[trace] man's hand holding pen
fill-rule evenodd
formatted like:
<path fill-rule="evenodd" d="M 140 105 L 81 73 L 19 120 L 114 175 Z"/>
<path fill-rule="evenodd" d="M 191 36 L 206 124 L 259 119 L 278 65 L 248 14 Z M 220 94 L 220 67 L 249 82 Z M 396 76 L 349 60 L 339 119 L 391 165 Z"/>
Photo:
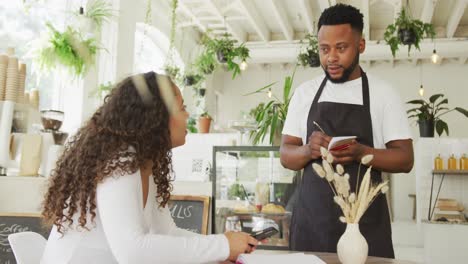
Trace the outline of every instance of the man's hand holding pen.
<path fill-rule="evenodd" d="M 332 137 L 329 136 L 320 131 L 314 131 L 309 137 L 309 141 L 307 145 L 311 159 L 314 160 L 322 157 L 321 156 L 320 147 L 328 148 L 328 145 Z"/>

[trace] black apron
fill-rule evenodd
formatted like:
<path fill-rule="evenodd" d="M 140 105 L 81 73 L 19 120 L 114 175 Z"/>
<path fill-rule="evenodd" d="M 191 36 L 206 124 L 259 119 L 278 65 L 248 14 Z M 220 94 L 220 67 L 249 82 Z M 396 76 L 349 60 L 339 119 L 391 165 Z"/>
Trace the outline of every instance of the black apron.
<path fill-rule="evenodd" d="M 321 159 L 311 161 L 305 167 L 301 183 L 298 187 L 299 197 L 293 211 L 290 233 L 290 249 L 296 251 L 336 252 L 338 240 L 345 231 L 346 224 L 340 222 L 339 217 L 343 215 L 339 207 L 333 200 L 333 194 L 327 181 L 319 177 L 312 168 L 312 161 L 321 164 Z M 370 110 L 368 78 L 362 70 L 362 89 L 363 105 L 329 102 L 318 102 L 327 81 L 325 77 L 315 96 L 310 109 L 307 122 L 307 144 L 309 137 L 316 128 L 312 121 L 317 122 L 329 136 L 357 136 L 357 140 L 362 144 L 373 147 L 373 136 Z M 369 256 L 374 256 L 390 258 L 394 258 L 394 254 L 392 242 L 390 220 L 387 203 L 385 195 L 379 195 L 360 220 L 359 226 L 361 232 L 366 239 L 369 247 Z M 350 175 L 351 192 L 355 191 L 359 162 L 354 162 L 343 167 Z M 381 171 L 372 170 L 371 177 L 373 184 L 382 182 Z M 360 182 L 367 168 L 361 165 Z"/>

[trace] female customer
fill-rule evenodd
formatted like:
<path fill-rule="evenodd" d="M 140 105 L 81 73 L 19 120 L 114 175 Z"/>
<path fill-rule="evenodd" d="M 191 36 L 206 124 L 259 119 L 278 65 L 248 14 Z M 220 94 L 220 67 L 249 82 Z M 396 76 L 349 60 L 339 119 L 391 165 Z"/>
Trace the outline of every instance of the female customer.
<path fill-rule="evenodd" d="M 117 85 L 106 98 L 104 103 L 89 120 L 68 143 L 52 175 L 44 203 L 43 214 L 44 219 L 53 225 L 41 263 L 101 263 L 201 263 L 228 260 L 235 260 L 240 253 L 251 252 L 258 242 L 246 233 L 228 232 L 224 234 L 203 236 L 177 228 L 172 219 L 167 206 L 171 189 L 171 149 L 185 143 L 187 114 L 179 89 L 165 76 L 150 72 L 145 74 L 127 78 Z"/>

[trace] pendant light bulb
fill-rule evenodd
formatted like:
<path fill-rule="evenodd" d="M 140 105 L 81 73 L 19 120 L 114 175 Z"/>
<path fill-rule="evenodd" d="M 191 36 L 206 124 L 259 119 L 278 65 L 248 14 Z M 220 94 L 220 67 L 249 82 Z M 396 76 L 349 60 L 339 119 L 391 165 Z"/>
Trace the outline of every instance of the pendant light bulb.
<path fill-rule="evenodd" d="M 248 65 L 246 61 L 244 59 L 240 64 L 239 68 L 241 69 L 239 70 L 245 71 L 247 69 Z"/>
<path fill-rule="evenodd" d="M 271 87 L 268 91 L 268 97 L 271 98 L 272 96 L 272 94 Z"/>
<path fill-rule="evenodd" d="M 435 49 L 434 48 L 431 58 L 432 63 L 437 64 L 440 58 L 440 57 L 437 53 Z"/>
<path fill-rule="evenodd" d="M 420 97 L 421 95 L 421 98 L 424 94 L 424 89 L 422 83 L 419 90 Z"/>

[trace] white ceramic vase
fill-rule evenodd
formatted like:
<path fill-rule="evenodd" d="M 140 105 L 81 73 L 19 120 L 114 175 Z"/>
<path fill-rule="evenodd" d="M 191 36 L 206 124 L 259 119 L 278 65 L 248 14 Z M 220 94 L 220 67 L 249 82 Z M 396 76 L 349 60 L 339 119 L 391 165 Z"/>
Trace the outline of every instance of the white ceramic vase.
<path fill-rule="evenodd" d="M 368 245 L 366 240 L 360 232 L 359 228 L 359 224 L 352 223 L 348 223 L 346 229 L 344 233 L 340 238 L 338 242 L 337 248 L 337 252 L 340 262 L 344 264 L 364 264 L 367 258 L 368 254 Z"/>

